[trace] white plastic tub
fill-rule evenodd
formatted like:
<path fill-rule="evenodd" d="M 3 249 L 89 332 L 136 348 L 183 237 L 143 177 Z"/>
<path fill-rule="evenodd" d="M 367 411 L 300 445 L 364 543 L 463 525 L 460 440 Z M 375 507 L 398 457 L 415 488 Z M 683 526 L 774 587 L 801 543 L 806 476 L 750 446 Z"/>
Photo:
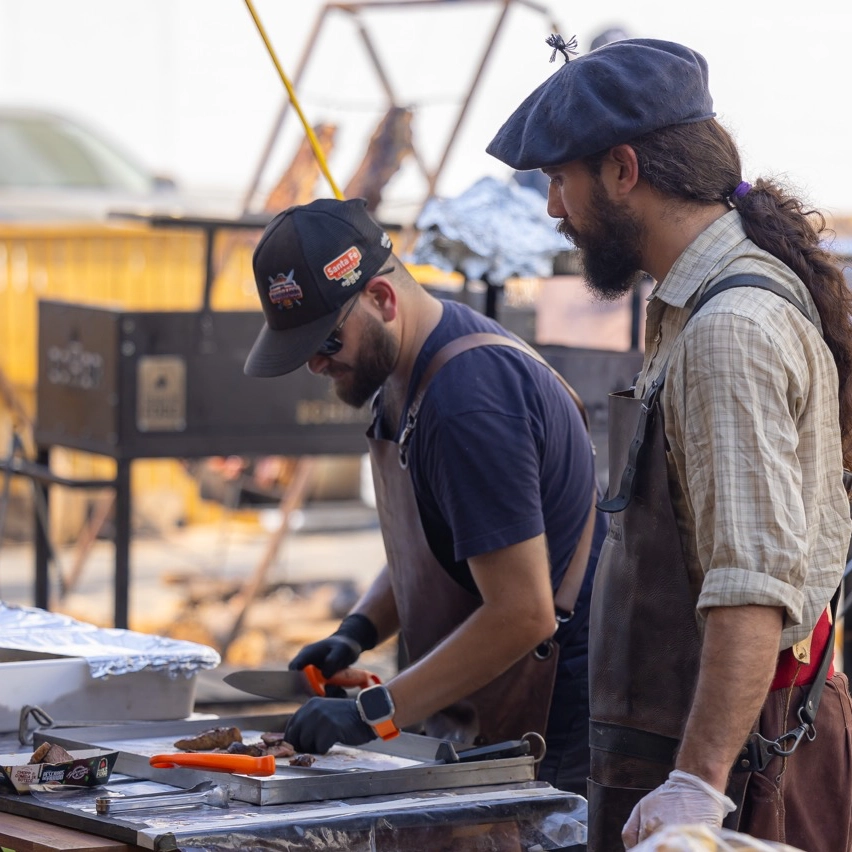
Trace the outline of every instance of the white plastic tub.
<path fill-rule="evenodd" d="M 92 722 L 157 721 L 183 719 L 192 713 L 195 694 L 196 678 L 194 673 L 170 675 L 169 671 L 153 671 L 148 669 L 96 678 L 92 677 L 89 664 L 85 659 L 12 649 L 0 648 L 0 731 L 18 731 L 21 711 L 25 706 L 38 706 L 57 722 Z"/>
<path fill-rule="evenodd" d="M 0 731 L 18 731 L 22 708 L 29 706 L 39 707 L 56 722 L 89 723 L 93 722 L 162 721 L 184 719 L 192 713 L 198 670 L 218 667 L 220 656 L 213 648 L 195 643 L 121 629 L 102 628 L 47 610 L 7 605 L 0 601 Z"/>

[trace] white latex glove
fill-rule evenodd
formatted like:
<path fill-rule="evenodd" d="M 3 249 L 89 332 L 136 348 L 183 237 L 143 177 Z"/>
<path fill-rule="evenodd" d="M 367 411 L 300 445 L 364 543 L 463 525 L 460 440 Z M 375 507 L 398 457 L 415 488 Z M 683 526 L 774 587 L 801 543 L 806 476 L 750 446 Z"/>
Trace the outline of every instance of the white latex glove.
<path fill-rule="evenodd" d="M 680 770 L 673 770 L 664 784 L 649 793 L 637 803 L 622 831 L 622 839 L 626 849 L 630 849 L 666 824 L 703 824 L 720 827 L 725 816 L 737 808 L 733 801 L 699 777 Z"/>

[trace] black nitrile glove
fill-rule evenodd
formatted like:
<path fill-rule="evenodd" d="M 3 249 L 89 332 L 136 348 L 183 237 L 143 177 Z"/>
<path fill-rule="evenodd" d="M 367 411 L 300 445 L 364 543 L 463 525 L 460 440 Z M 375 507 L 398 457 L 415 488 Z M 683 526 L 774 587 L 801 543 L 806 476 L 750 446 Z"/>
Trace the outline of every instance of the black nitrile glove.
<path fill-rule="evenodd" d="M 311 699 L 292 716 L 285 730 L 285 740 L 291 744 L 297 752 L 324 754 L 336 743 L 357 746 L 377 738 L 375 731 L 361 719 L 354 699 L 326 698 L 315 697 Z"/>
<path fill-rule="evenodd" d="M 376 646 L 377 632 L 375 627 L 367 617 L 361 614 L 350 614 L 343 621 L 335 633 L 324 639 L 304 647 L 289 664 L 290 670 L 301 670 L 307 665 L 315 665 L 325 678 L 330 678 L 337 672 L 352 665 L 364 650 L 369 650 Z"/>

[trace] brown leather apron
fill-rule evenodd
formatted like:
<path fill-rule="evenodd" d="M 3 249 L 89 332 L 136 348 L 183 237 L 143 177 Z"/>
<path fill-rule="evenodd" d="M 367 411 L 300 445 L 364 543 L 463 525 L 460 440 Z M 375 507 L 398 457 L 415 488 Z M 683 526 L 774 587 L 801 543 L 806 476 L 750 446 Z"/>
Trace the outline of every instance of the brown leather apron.
<path fill-rule="evenodd" d="M 533 350 L 511 339 L 491 334 L 475 334 L 456 339 L 438 352 L 428 366 L 407 414 L 407 425 L 399 442 L 374 438 L 375 425 L 369 430 L 368 439 L 378 510 L 401 631 L 411 663 L 423 657 L 481 606 L 481 600 L 454 581 L 433 555 L 423 529 L 406 458 L 407 445 L 427 384 L 445 363 L 463 351 L 483 345 L 511 346 L 543 361 Z M 550 638 L 484 687 L 424 721 L 425 734 L 476 745 L 520 738 L 529 731 L 545 735 L 558 661 L 558 647 Z"/>
<path fill-rule="evenodd" d="M 636 802 L 667 779 L 689 712 L 700 660 L 700 646 L 694 610 L 699 588 L 691 589 L 670 496 L 660 395 L 666 369 L 641 400 L 634 398 L 632 390 L 610 396 L 610 497 L 599 508 L 616 513 L 599 557 L 590 611 L 590 720 L 591 774 L 589 782 L 589 852 L 607 852 L 622 849 L 621 830 Z M 838 800 L 826 804 L 825 816 L 837 829 L 837 840 L 829 840 L 818 820 L 824 849 L 847 849 L 850 830 L 847 777 L 850 765 L 848 722 L 852 709 L 842 675 L 831 681 L 820 720 L 826 752 L 808 743 L 795 757 L 797 772 L 787 767 L 779 773 L 777 757 L 763 774 L 751 770 L 732 773 L 727 792 L 736 801 L 746 800 L 733 816 L 730 827 L 750 831 L 760 837 L 790 841 L 785 834 L 785 808 L 794 814 L 792 832 L 813 823 L 814 806 L 809 773 L 837 765 L 836 788 L 843 790 Z M 802 689 L 770 692 L 761 715 L 759 731 L 766 738 L 783 742 L 801 721 Z M 686 322 L 712 297 L 734 287 L 755 287 L 775 292 L 810 318 L 804 306 L 783 287 L 759 275 L 734 275 L 713 284 L 701 297 Z"/>
<path fill-rule="evenodd" d="M 674 754 L 688 714 L 698 668 L 700 648 L 694 605 L 668 485 L 663 421 L 654 384 L 644 399 L 634 398 L 631 390 L 610 395 L 609 420 L 610 498 L 600 508 L 623 508 L 612 516 L 610 530 L 598 560 L 590 610 L 590 716 L 591 774 L 588 785 L 589 815 L 588 852 L 611 852 L 622 848 L 621 831 L 635 804 L 648 792 L 663 783 L 674 766 Z M 636 441 L 640 420 L 646 426 L 641 451 Z"/>

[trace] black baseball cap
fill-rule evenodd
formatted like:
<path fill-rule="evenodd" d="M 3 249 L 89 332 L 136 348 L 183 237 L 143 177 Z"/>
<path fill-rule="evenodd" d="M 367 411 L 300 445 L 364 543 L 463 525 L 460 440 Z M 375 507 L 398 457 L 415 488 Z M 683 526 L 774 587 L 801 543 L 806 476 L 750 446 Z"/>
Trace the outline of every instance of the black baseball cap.
<path fill-rule="evenodd" d="M 244 371 L 248 376 L 271 377 L 289 373 L 306 363 L 335 328 L 344 307 L 384 265 L 392 250 L 392 243 L 386 232 L 366 211 L 366 200 L 358 198 L 349 200 L 319 199 L 305 205 L 291 207 L 277 215 L 266 228 L 253 254 L 253 268 L 265 322 L 245 363 Z"/>

